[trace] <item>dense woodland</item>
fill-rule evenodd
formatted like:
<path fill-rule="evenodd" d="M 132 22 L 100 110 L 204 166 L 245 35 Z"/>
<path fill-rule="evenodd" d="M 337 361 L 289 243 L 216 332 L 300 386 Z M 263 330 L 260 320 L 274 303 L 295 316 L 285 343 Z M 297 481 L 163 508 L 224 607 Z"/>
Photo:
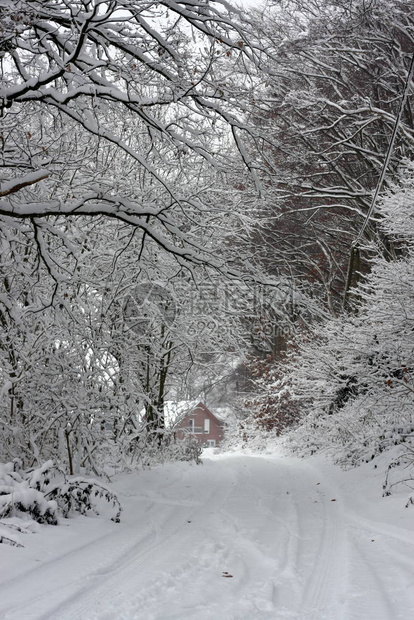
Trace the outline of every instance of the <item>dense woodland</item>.
<path fill-rule="evenodd" d="M 251 9 L 239 9 L 222 0 L 0 0 L 1 123 L 0 216 L 0 458 L 9 473 L 27 480 L 27 470 L 49 472 L 51 460 L 65 473 L 97 474 L 167 459 L 199 457 L 190 440 L 176 443 L 164 415 L 164 402 L 207 398 L 214 406 L 230 408 L 227 444 L 260 446 L 280 435 L 289 448 L 305 455 L 326 450 L 343 463 L 356 464 L 400 443 L 402 464 L 413 460 L 414 414 L 414 121 L 413 117 L 414 9 L 411 0 L 273 0 Z"/>

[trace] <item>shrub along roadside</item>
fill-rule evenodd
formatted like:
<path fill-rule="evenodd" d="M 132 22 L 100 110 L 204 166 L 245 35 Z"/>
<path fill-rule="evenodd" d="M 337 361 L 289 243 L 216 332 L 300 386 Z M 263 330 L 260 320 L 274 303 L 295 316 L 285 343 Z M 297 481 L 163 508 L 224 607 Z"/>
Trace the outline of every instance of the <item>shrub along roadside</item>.
<path fill-rule="evenodd" d="M 16 458 L 12 463 L 0 464 L 0 519 L 2 519 L 0 533 L 0 543 L 6 543 L 15 546 L 22 546 L 16 536 L 16 532 L 27 531 L 24 527 L 20 527 L 14 523 L 10 523 L 6 520 L 13 517 L 21 518 L 23 523 L 29 519 L 41 524 L 57 525 L 59 517 L 68 517 L 76 513 L 86 515 L 89 511 L 98 514 L 98 506 L 102 500 L 110 504 L 115 511 L 110 520 L 119 523 L 122 508 L 116 495 L 98 481 L 79 477 L 69 478 L 51 461 L 47 461 L 40 468 L 22 470 L 19 462 Z"/>

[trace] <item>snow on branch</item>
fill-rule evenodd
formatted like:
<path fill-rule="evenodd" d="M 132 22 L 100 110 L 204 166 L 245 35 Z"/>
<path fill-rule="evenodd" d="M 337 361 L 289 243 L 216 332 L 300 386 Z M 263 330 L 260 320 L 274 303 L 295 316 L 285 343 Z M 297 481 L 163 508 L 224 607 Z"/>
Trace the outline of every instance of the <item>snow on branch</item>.
<path fill-rule="evenodd" d="M 0 113 L 4 127 L 2 134 L 3 176 L 8 179 L 0 187 L 0 216 L 14 220 L 85 215 L 120 221 L 141 230 L 167 253 L 172 253 L 182 264 L 206 264 L 222 268 L 222 261 L 213 261 L 214 249 L 202 238 L 212 221 L 210 199 L 202 188 L 219 182 L 233 188 L 232 196 L 238 193 L 236 177 L 243 174 L 243 191 L 248 183 L 257 198 L 260 183 L 257 172 L 260 166 L 247 142 L 266 140 L 266 132 L 261 124 L 252 122 L 258 99 L 251 94 L 260 85 L 261 64 L 266 52 L 239 11 L 225 1 L 121 0 L 95 3 L 68 3 L 63 0 L 48 4 L 38 0 L 21 0 L 17 6 L 2 0 L 1 30 L 6 40 L 0 50 L 4 69 L 0 82 Z M 198 234 L 194 234 L 194 210 L 200 212 Z M 236 199 L 225 208 L 232 218 Z"/>
<path fill-rule="evenodd" d="M 1 184 L 0 189 L 0 197 L 3 197 L 13 193 L 17 192 L 23 188 L 34 184 L 39 182 L 49 177 L 51 171 L 45 170 L 39 170 L 27 174 L 22 177 L 20 177 L 13 179 Z"/>

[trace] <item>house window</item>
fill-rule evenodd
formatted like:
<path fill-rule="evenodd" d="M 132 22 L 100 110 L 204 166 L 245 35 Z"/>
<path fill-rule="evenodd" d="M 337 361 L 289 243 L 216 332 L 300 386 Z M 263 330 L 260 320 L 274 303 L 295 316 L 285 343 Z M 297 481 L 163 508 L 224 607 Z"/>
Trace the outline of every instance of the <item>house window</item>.
<path fill-rule="evenodd" d="M 209 439 L 211 440 L 207 440 L 207 446 L 210 447 L 215 447 L 216 445 L 216 441 L 213 439 Z"/>
<path fill-rule="evenodd" d="M 206 418 L 204 421 L 204 433 L 210 433 L 210 419 Z"/>
<path fill-rule="evenodd" d="M 188 423 L 188 427 L 189 431 L 193 433 L 194 431 L 194 419 L 189 419 Z"/>

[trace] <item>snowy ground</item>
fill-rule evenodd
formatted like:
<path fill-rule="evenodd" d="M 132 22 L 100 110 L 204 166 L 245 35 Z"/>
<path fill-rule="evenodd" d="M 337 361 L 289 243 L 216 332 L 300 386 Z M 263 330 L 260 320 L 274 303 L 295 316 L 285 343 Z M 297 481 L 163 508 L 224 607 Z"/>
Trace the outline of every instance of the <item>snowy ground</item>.
<path fill-rule="evenodd" d="M 202 466 L 170 465 L 120 478 L 114 485 L 124 506 L 123 520 L 119 525 L 101 517 L 80 517 L 63 521 L 60 527 L 41 526 L 36 534 L 23 535 L 24 549 L 0 545 L 0 619 L 5 620 L 186 620 L 296 619 L 302 620 L 394 620 L 414 618 L 414 505 L 406 509 L 402 495 L 381 499 L 382 474 L 369 466 L 345 473 L 321 459 L 306 461 L 274 456 L 250 456 L 234 454 L 208 457 Z"/>

